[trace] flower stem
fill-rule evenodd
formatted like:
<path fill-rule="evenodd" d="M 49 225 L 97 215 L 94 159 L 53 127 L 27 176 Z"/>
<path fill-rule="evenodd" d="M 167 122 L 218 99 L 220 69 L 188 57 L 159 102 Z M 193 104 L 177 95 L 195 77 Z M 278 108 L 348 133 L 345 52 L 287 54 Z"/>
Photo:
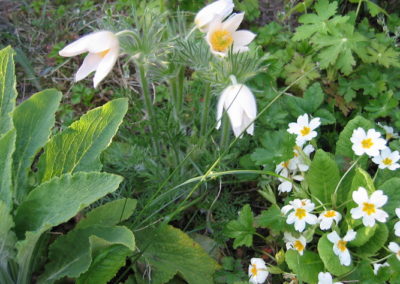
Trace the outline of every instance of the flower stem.
<path fill-rule="evenodd" d="M 201 118 L 200 133 L 200 137 L 204 137 L 206 133 L 207 127 L 208 118 L 209 114 L 209 110 L 211 101 L 211 91 L 210 84 L 206 84 L 204 92 L 204 97 L 202 113 Z"/>
<path fill-rule="evenodd" d="M 356 20 L 359 13 L 363 0 L 359 0 L 356 12 L 356 14 L 355 18 Z"/>
<path fill-rule="evenodd" d="M 221 134 L 220 147 L 221 149 L 225 149 L 229 146 L 230 128 L 229 118 L 226 113 L 224 113 L 222 119 L 222 130 Z"/>

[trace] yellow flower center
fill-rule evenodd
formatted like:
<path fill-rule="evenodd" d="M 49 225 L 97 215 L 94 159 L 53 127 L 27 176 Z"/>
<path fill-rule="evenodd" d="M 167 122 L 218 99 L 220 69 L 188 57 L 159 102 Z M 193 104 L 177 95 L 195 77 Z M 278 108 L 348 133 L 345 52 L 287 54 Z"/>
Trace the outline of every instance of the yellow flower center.
<path fill-rule="evenodd" d="M 105 50 L 97 53 L 97 55 L 98 55 L 103 58 L 107 55 L 110 50 L 111 49 L 107 49 Z"/>
<path fill-rule="evenodd" d="M 293 245 L 296 250 L 300 252 L 302 252 L 304 249 L 305 248 L 301 241 L 297 240 L 296 240 Z"/>
<path fill-rule="evenodd" d="M 370 215 L 376 212 L 375 205 L 371 203 L 364 202 L 363 205 L 363 209 L 361 210 L 368 214 L 369 215 Z"/>
<path fill-rule="evenodd" d="M 284 161 L 286 162 L 282 162 L 284 163 L 282 164 L 284 168 L 288 168 L 289 164 L 289 161 Z"/>
<path fill-rule="evenodd" d="M 258 271 L 255 264 L 253 266 L 252 264 L 251 273 L 254 277 L 255 276 L 257 275 Z"/>
<path fill-rule="evenodd" d="M 371 138 L 367 138 L 369 139 L 365 139 L 361 141 L 362 147 L 366 149 L 372 148 L 371 147 L 375 144 L 373 143 Z"/>
<path fill-rule="evenodd" d="M 306 218 L 307 213 L 305 209 L 301 208 L 297 208 L 295 214 L 296 217 L 300 220 L 304 218 L 305 216 Z"/>
<path fill-rule="evenodd" d="M 343 252 L 347 250 L 346 243 L 347 245 L 347 241 L 341 240 L 339 240 L 337 244 L 337 246 L 339 249 L 339 250 Z"/>
<path fill-rule="evenodd" d="M 311 129 L 309 127 L 305 126 L 304 126 L 302 130 L 300 130 L 301 135 L 304 136 L 308 135 L 311 131 Z"/>
<path fill-rule="evenodd" d="M 392 165 L 393 161 L 389 158 L 384 158 L 386 159 L 382 159 L 384 160 L 382 161 L 384 165 L 389 165 L 387 166 Z"/>
<path fill-rule="evenodd" d="M 222 52 L 226 51 L 232 44 L 233 43 L 233 39 L 232 35 L 229 31 L 225 30 L 217 30 L 212 33 L 212 34 L 210 38 L 210 42 L 212 47 L 215 51 Z"/>
<path fill-rule="evenodd" d="M 327 211 L 324 215 L 324 217 L 331 218 L 336 216 L 336 211 L 332 210 Z"/>

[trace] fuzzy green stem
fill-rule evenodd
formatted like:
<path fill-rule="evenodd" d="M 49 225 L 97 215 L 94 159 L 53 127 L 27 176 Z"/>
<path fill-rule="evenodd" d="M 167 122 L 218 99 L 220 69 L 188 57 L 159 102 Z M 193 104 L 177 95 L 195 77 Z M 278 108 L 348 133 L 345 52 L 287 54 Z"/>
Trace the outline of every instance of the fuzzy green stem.
<path fill-rule="evenodd" d="M 210 84 L 206 84 L 204 92 L 204 97 L 202 113 L 201 118 L 200 133 L 200 137 L 204 137 L 206 133 L 210 106 L 211 100 L 211 91 Z"/>
<path fill-rule="evenodd" d="M 356 20 L 359 13 L 363 0 L 359 0 L 356 12 Z"/>
<path fill-rule="evenodd" d="M 176 121 L 178 121 L 178 116 L 177 105 L 177 100 L 176 96 L 177 92 L 177 87 L 176 80 L 174 79 L 172 79 L 169 81 L 170 85 L 171 102 L 173 109 L 173 114 Z"/>
<path fill-rule="evenodd" d="M 228 147 L 230 135 L 230 124 L 228 115 L 225 113 L 224 112 L 222 119 L 222 128 L 220 144 L 220 148 L 222 149 L 226 149 L 226 147 Z"/>
<path fill-rule="evenodd" d="M 177 92 L 176 96 L 177 104 L 177 111 L 178 115 L 179 115 L 182 109 L 184 101 L 184 78 L 185 80 L 184 73 L 184 69 L 181 67 L 180 67 L 178 72 L 177 79 Z"/>

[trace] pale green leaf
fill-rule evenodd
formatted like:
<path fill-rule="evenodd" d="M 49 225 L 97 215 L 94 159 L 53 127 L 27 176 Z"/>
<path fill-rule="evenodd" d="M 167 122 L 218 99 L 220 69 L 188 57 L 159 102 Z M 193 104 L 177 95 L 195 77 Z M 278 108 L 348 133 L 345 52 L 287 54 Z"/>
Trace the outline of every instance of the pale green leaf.
<path fill-rule="evenodd" d="M 0 201 L 3 201 L 10 208 L 12 208 L 13 193 L 12 186 L 12 156 L 15 150 L 16 131 L 13 129 L 4 134 L 0 139 Z"/>
<path fill-rule="evenodd" d="M 16 84 L 15 80 L 15 76 L 13 56 L 13 51 L 11 47 L 6 47 L 0 51 L 0 123 L 0 136 L 4 134 L 13 128 L 11 114 L 15 107 L 15 103 L 17 95 L 15 86 Z"/>
<path fill-rule="evenodd" d="M 359 247 L 364 245 L 375 233 L 377 226 L 376 224 L 375 226 L 371 227 L 366 227 L 364 226 L 357 230 L 356 231 L 356 238 L 352 241 L 349 243 L 349 247 Z"/>
<path fill-rule="evenodd" d="M 18 208 L 16 213 L 15 220 L 18 235 L 22 237 L 26 231 L 43 231 L 67 221 L 76 215 L 79 211 L 105 195 L 116 190 L 123 178 L 114 174 L 92 172 L 88 173 L 81 172 L 73 175 L 66 174 L 59 177 L 55 177 L 49 181 L 40 185 L 30 192 L 23 202 Z"/>
<path fill-rule="evenodd" d="M 149 265 L 151 269 L 150 274 L 152 284 L 160 284 L 165 283 L 172 279 L 177 273 L 190 284 L 213 284 L 213 274 L 219 265 L 210 257 L 207 254 L 200 245 L 195 242 L 183 232 L 171 226 L 163 225 L 161 227 L 143 230 L 136 233 L 138 247 L 143 248 L 143 254 L 139 261 L 144 265 Z"/>
<path fill-rule="evenodd" d="M 18 265 L 18 276 L 17 283 L 29 283 L 30 279 L 31 271 L 31 264 L 33 260 L 32 257 L 35 250 L 36 245 L 42 234 L 42 232 L 38 231 L 36 232 L 27 232 L 25 235 L 25 239 L 17 242 L 16 244 L 17 254 L 16 260 Z"/>
<path fill-rule="evenodd" d="M 55 121 L 55 113 L 57 110 L 62 96 L 60 92 L 53 89 L 43 91 L 35 94 L 18 106 L 13 113 L 13 120 L 17 134 L 16 149 L 13 159 L 13 172 L 15 193 L 18 201 L 21 202 L 27 193 L 27 180 L 29 171 L 34 158 L 37 153 L 44 145 L 47 141 L 51 133 L 51 129 L 54 125 Z"/>
<path fill-rule="evenodd" d="M 82 171 L 96 171 L 101 169 L 100 155 L 103 150 L 109 146 L 113 137 L 117 131 L 128 108 L 128 103 L 127 99 L 116 99 L 98 108 L 92 110 L 87 113 L 61 133 L 53 137 L 46 145 L 44 149 L 44 153 L 41 157 L 39 163 L 39 175 L 42 182 L 46 181 L 55 176 L 59 176 L 65 173 L 70 173 Z"/>
<path fill-rule="evenodd" d="M 45 266 L 45 271 L 39 278 L 39 283 L 52 283 L 56 280 L 66 276 L 76 278 L 88 270 L 92 262 L 93 257 L 98 255 L 108 248 L 117 245 L 123 246 L 131 251 L 135 250 L 135 241 L 133 233 L 128 228 L 121 226 L 92 226 L 87 228 L 73 230 L 53 242 L 49 249 L 49 256 L 50 262 Z"/>
<path fill-rule="evenodd" d="M 96 208 L 92 210 L 77 224 L 76 228 L 84 228 L 93 225 L 116 225 L 121 222 L 129 218 L 133 213 L 136 207 L 137 202 L 135 199 L 126 198 L 114 200 Z"/>
<path fill-rule="evenodd" d="M 318 244 L 318 252 L 327 270 L 334 275 L 338 276 L 349 272 L 354 268 L 353 263 L 349 266 L 345 266 L 340 263 L 339 258 L 338 256 L 334 254 L 333 249 L 334 244 L 328 240 L 327 235 L 326 233 L 325 235 L 320 238 Z"/>
<path fill-rule="evenodd" d="M 371 238 L 363 245 L 359 247 L 356 248 L 357 254 L 364 256 L 369 256 L 374 255 L 381 249 L 382 249 L 389 235 L 389 231 L 386 225 L 382 223 L 378 223 L 375 232 Z"/>
<path fill-rule="evenodd" d="M 318 281 L 318 273 L 324 270 L 324 265 L 320 258 L 316 253 L 306 250 L 302 256 L 295 250 L 288 250 L 285 255 L 285 260 L 291 270 L 297 275 L 298 279 L 311 284 L 316 284 Z"/>
<path fill-rule="evenodd" d="M 0 214 L 1 218 L 0 227 L 0 267 L 6 268 L 8 260 L 15 256 L 15 248 L 16 238 L 14 233 L 11 229 L 14 227 L 14 223 L 12 217 L 10 213 L 10 208 L 4 202 L 0 200 Z"/>
<path fill-rule="evenodd" d="M 383 183 L 378 189 L 383 190 L 384 194 L 388 196 L 388 200 L 386 204 L 384 205 L 383 209 L 388 213 L 390 217 L 394 217 L 396 215 L 395 213 L 395 209 L 400 207 L 400 195 L 399 191 L 400 187 L 400 178 L 396 177 L 397 178 L 392 178 Z"/>
<path fill-rule="evenodd" d="M 316 204 L 320 204 L 321 201 L 324 204 L 331 204 L 332 200 L 332 196 L 339 181 L 340 175 L 338 167 L 336 163 L 331 156 L 331 155 L 320 149 L 318 149 L 314 157 L 309 170 L 306 175 L 306 181 L 308 182 L 311 194 Z"/>
<path fill-rule="evenodd" d="M 246 204 L 239 213 L 239 216 L 237 220 L 232 220 L 226 225 L 225 232 L 227 236 L 235 239 L 234 242 L 233 247 L 236 248 L 243 245 L 248 247 L 252 245 L 253 239 L 253 235 L 256 231 L 254 227 L 254 221 L 253 214 L 251 210 L 250 205 Z"/>

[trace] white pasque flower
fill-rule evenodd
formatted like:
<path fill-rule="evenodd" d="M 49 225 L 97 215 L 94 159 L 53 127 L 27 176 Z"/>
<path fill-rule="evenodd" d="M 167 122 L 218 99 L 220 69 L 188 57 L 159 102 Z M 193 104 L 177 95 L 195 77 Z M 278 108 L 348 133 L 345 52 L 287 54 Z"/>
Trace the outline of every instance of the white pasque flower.
<path fill-rule="evenodd" d="M 328 234 L 327 236 L 328 240 L 334 244 L 333 246 L 333 250 L 335 254 L 339 257 L 340 263 L 345 266 L 349 266 L 351 262 L 351 257 L 349 252 L 346 246 L 348 242 L 354 240 L 356 236 L 356 232 L 352 230 L 349 230 L 346 235 L 342 239 L 335 231 Z"/>
<path fill-rule="evenodd" d="M 289 205 L 284 206 L 281 210 L 284 215 L 293 210 L 288 216 L 286 222 L 288 224 L 294 224 L 295 229 L 300 232 L 304 231 L 306 224 L 307 223 L 314 226 L 317 222 L 317 217 L 313 214 L 309 213 L 314 209 L 315 205 L 310 200 L 306 199 L 300 200 L 301 199 L 296 199 L 289 202 Z"/>
<path fill-rule="evenodd" d="M 208 31 L 206 36 L 206 40 L 210 47 L 212 53 L 222 56 L 226 56 L 231 46 L 234 53 L 247 51 L 250 49 L 246 46 L 252 42 L 256 35 L 248 30 L 237 30 L 244 17 L 244 13 L 240 13 L 238 14 L 234 14 L 227 18 L 223 23 L 221 19 L 217 19 L 210 23 Z"/>
<path fill-rule="evenodd" d="M 329 210 L 322 212 L 318 218 L 318 219 L 320 223 L 320 229 L 323 230 L 327 230 L 331 228 L 334 220 L 335 221 L 337 225 L 338 224 L 342 217 L 340 213 L 334 210 Z"/>
<path fill-rule="evenodd" d="M 289 165 L 289 169 L 293 171 L 295 170 L 299 170 L 300 172 L 304 172 L 308 171 L 309 167 L 309 166 L 306 161 L 302 154 L 303 152 L 305 156 L 309 158 L 311 153 L 315 150 L 313 146 L 312 145 L 308 145 L 303 148 L 297 144 L 294 148 L 294 156 L 290 161 Z"/>
<path fill-rule="evenodd" d="M 358 204 L 358 207 L 352 208 L 350 212 L 353 219 L 358 219 L 362 218 L 363 224 L 367 227 L 371 227 L 375 225 L 375 220 L 381 222 L 385 222 L 388 217 L 387 213 L 379 208 L 386 204 L 388 197 L 384 195 L 382 190 L 378 190 L 373 192 L 369 198 L 366 188 L 360 187 L 359 186 L 358 190 L 353 192 L 352 195 L 354 202 Z"/>
<path fill-rule="evenodd" d="M 60 56 L 67 57 L 71 57 L 88 52 L 88 54 L 85 58 L 82 64 L 75 75 L 75 81 L 79 81 L 87 77 L 92 72 L 96 71 L 94 78 L 93 79 L 95 89 L 102 79 L 103 80 L 112 69 L 117 60 L 119 53 L 119 42 L 117 36 L 113 33 L 109 31 L 99 31 L 87 35 L 71 43 L 58 52 Z"/>
<path fill-rule="evenodd" d="M 286 242 L 286 246 L 287 250 L 292 249 L 296 250 L 301 255 L 303 255 L 306 245 L 307 242 L 304 236 L 302 235 L 301 234 L 299 238 L 294 237 L 291 233 L 285 232 L 284 235 L 284 241 Z"/>
<path fill-rule="evenodd" d="M 283 177 L 295 180 L 300 181 L 304 180 L 304 177 L 300 175 L 297 175 L 296 172 L 291 172 L 289 168 L 292 160 L 282 162 L 276 166 L 275 172 Z M 293 183 L 290 181 L 286 180 L 282 178 L 277 179 L 281 182 L 278 188 L 279 193 L 287 192 L 291 192 L 291 191 L 293 187 Z"/>
<path fill-rule="evenodd" d="M 325 272 L 320 272 L 318 275 L 318 283 L 316 284 L 344 284 L 341 282 L 333 282 L 333 280 L 332 276 L 329 272 L 323 273 Z"/>
<path fill-rule="evenodd" d="M 400 221 L 398 221 L 394 226 L 395 231 L 395 235 L 400 237 Z M 396 212 L 397 217 L 400 218 L 400 208 L 396 208 L 395 212 Z"/>
<path fill-rule="evenodd" d="M 400 163 L 396 163 L 400 160 L 400 155 L 398 151 L 391 151 L 390 148 L 384 148 L 380 153 L 380 154 L 372 158 L 372 160 L 375 164 L 379 165 L 379 168 L 382 169 L 388 168 L 390 170 L 395 170 L 400 167 Z"/>
<path fill-rule="evenodd" d="M 232 13 L 234 6 L 233 0 L 218 0 L 204 7 L 196 14 L 194 22 L 195 22 L 196 26 L 199 30 L 203 32 L 207 32 L 210 23 L 217 19 L 225 19 L 228 15 Z"/>
<path fill-rule="evenodd" d="M 389 263 L 386 262 L 382 264 L 376 263 L 374 263 L 373 266 L 374 275 L 377 275 L 380 268 L 383 267 L 388 267 L 390 266 Z"/>
<path fill-rule="evenodd" d="M 250 277 L 249 282 L 252 283 L 256 284 L 263 283 L 265 282 L 269 274 L 265 263 L 263 259 L 259 258 L 252 258 L 248 270 L 248 276 Z"/>
<path fill-rule="evenodd" d="M 389 140 L 393 138 L 399 138 L 399 134 L 398 133 L 394 133 L 394 131 L 393 127 L 387 126 L 382 124 L 378 122 L 378 126 L 379 126 L 385 130 L 385 135 L 386 140 Z"/>
<path fill-rule="evenodd" d="M 248 87 L 242 84 L 234 84 L 227 87 L 222 93 L 219 99 L 217 107 L 217 129 L 219 129 L 221 122 L 223 111 L 225 108 L 229 117 L 233 131 L 236 137 L 241 136 L 245 129 L 247 133 L 253 135 L 254 131 L 254 121 L 257 115 L 257 110 L 256 101 L 254 96 Z"/>
<path fill-rule="evenodd" d="M 295 123 L 289 123 L 289 127 L 287 131 L 292 134 L 296 134 L 297 135 L 296 142 L 300 146 L 304 144 L 304 142 L 309 141 L 316 137 L 318 133 L 317 132 L 313 130 L 319 127 L 321 123 L 319 118 L 318 117 L 314 118 L 309 121 L 309 119 L 308 114 L 303 114 L 297 118 L 297 122 Z"/>
<path fill-rule="evenodd" d="M 386 148 L 386 140 L 380 137 L 382 133 L 380 133 L 374 129 L 369 129 L 366 133 L 363 128 L 359 127 L 353 131 L 352 136 L 350 139 L 353 144 L 352 148 L 356 155 L 360 156 L 365 153 L 369 156 L 375 156 L 379 155 L 379 150 L 382 150 Z"/>
<path fill-rule="evenodd" d="M 393 242 L 390 242 L 388 247 L 390 251 L 392 251 L 396 256 L 399 261 L 400 261 L 400 247 L 397 243 Z"/>

